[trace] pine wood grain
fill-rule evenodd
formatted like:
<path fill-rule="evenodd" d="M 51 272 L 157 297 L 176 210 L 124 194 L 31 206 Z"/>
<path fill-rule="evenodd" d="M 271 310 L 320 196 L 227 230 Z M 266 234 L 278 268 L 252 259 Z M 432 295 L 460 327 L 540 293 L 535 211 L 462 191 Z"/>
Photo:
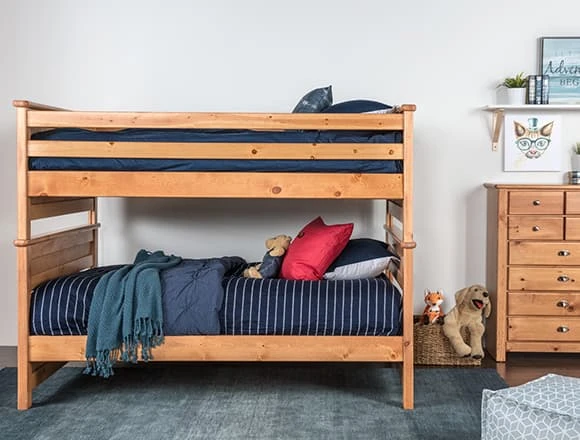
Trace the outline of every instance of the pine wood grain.
<path fill-rule="evenodd" d="M 14 101 L 18 116 L 18 234 L 16 240 L 19 277 L 19 352 L 18 407 L 23 410 L 31 406 L 32 389 L 60 366 L 59 362 L 84 360 L 84 337 L 41 337 L 28 335 L 29 294 L 32 287 L 43 281 L 93 266 L 98 262 L 97 197 L 168 197 L 342 199 L 393 199 L 400 208 L 396 214 L 402 225 L 396 247 L 403 260 L 396 276 L 405 292 L 403 299 L 403 336 L 387 337 L 277 337 L 216 336 L 212 337 L 168 337 L 166 343 L 154 352 L 158 360 L 337 361 L 402 362 L 403 408 L 413 408 L 413 252 L 415 245 L 413 234 L 413 105 L 402 105 L 391 114 L 303 114 L 124 112 L 77 112 L 25 101 Z M 403 159 L 403 174 L 304 173 L 106 172 L 28 171 L 28 158 L 37 156 L 178 158 L 291 159 Z M 235 145 L 231 144 L 195 145 L 100 142 L 30 141 L 31 132 L 60 127 L 68 127 L 107 131 L 136 127 L 145 128 L 235 128 L 270 131 L 323 129 L 340 130 L 403 130 L 403 144 L 280 145 L 264 144 Z M 87 226 L 72 231 L 58 232 L 35 238 L 30 237 L 30 224 L 33 219 L 56 216 L 88 210 Z"/>
<path fill-rule="evenodd" d="M 404 195 L 402 174 L 270 173 L 222 172 L 143 172 L 37 171 L 30 171 L 29 176 L 28 196 L 93 196 L 116 197 L 176 197 L 225 198 L 262 198 L 363 199 L 402 198 Z"/>
<path fill-rule="evenodd" d="M 371 361 L 384 362 L 401 362 L 403 358 L 401 337 L 367 336 L 363 337 L 349 336 L 236 336 L 220 335 L 218 336 L 167 336 L 163 345 L 153 349 L 153 361 L 193 361 L 197 360 L 226 361 L 302 361 L 367 362 Z M 85 361 L 86 336 L 30 336 L 31 362 L 60 361 Z"/>

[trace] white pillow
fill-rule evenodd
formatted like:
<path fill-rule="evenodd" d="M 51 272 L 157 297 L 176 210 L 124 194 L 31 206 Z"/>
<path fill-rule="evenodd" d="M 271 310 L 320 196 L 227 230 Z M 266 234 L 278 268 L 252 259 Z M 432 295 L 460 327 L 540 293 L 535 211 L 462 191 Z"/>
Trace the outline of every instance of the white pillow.
<path fill-rule="evenodd" d="M 383 242 L 373 239 L 364 238 L 360 239 L 351 239 L 345 248 L 332 264 L 322 278 L 329 280 L 359 279 L 376 277 L 385 271 L 391 260 L 400 260 L 397 256 L 388 250 L 387 245 Z"/>

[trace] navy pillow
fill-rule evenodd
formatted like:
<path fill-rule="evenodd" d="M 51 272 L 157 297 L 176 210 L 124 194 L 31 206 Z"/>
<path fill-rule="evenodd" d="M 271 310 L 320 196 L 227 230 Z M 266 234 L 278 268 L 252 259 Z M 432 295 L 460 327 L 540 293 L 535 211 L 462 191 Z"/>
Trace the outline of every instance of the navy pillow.
<path fill-rule="evenodd" d="M 393 258 L 399 260 L 398 256 L 392 253 L 384 242 L 368 238 L 350 239 L 345 248 L 333 262 L 327 270 L 323 278 L 331 280 L 356 279 L 371 278 L 375 277 L 384 272 Z"/>
<path fill-rule="evenodd" d="M 321 112 L 330 106 L 333 102 L 332 91 L 332 86 L 327 86 L 329 87 L 318 88 L 311 91 L 301 98 L 300 100 L 293 110 L 293 113 L 316 113 Z"/>
<path fill-rule="evenodd" d="M 377 101 L 367 100 L 351 100 L 335 104 L 330 106 L 323 111 L 325 113 L 380 113 L 392 109 L 392 106 Z"/>

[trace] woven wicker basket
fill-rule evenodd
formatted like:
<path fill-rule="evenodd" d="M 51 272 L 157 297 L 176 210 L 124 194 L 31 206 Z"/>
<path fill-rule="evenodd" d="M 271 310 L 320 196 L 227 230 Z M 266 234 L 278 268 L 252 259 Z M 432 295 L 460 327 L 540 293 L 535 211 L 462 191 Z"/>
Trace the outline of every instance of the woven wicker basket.
<path fill-rule="evenodd" d="M 474 366 L 481 365 L 481 359 L 474 359 L 470 357 L 459 357 L 452 347 L 448 339 L 444 334 L 442 329 L 442 325 L 437 324 L 425 325 L 421 323 L 414 323 L 414 363 L 420 365 L 445 365 L 468 366 Z M 469 332 L 466 328 L 462 328 L 461 333 L 464 340 L 469 341 L 468 336 Z"/>

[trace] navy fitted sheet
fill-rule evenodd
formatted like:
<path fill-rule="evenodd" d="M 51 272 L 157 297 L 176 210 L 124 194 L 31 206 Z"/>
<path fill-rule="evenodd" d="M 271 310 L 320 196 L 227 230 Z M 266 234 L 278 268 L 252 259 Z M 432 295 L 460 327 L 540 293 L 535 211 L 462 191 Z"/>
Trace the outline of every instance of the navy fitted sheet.
<path fill-rule="evenodd" d="M 402 161 L 398 160 L 250 160 L 228 159 L 139 159 L 117 158 L 59 158 L 39 157 L 30 159 L 28 167 L 32 170 L 149 171 L 199 171 L 296 172 L 393 173 L 402 173 Z M 373 131 L 274 131 L 174 129 L 126 129 L 112 132 L 77 129 L 56 129 L 34 134 L 31 139 L 38 140 L 124 142 L 143 142 L 272 143 L 397 143 L 402 142 L 402 133 L 398 131 L 377 132 Z"/>
<path fill-rule="evenodd" d="M 241 335 L 395 335 L 400 333 L 402 294 L 385 277 L 358 280 L 312 281 L 273 279 L 250 279 L 228 274 L 223 280 L 224 298 L 219 312 L 220 334 Z M 107 266 L 84 271 L 45 282 L 34 289 L 31 296 L 30 317 L 30 334 L 35 335 L 86 335 L 89 311 L 96 283 L 103 274 L 122 266 Z M 166 335 L 198 334 L 194 320 L 199 312 L 196 307 L 174 310 L 163 293 L 163 307 L 166 321 L 173 321 L 171 317 L 189 315 L 192 322 L 186 331 L 164 326 Z M 167 291 L 169 283 L 175 282 L 172 276 L 164 276 L 172 269 L 162 272 L 163 290 Z M 175 276 L 180 274 L 179 264 L 171 273 Z M 195 298 L 186 299 L 185 303 L 195 303 Z M 246 266 L 241 264 L 238 273 Z M 187 259 L 180 266 L 187 265 Z"/>

